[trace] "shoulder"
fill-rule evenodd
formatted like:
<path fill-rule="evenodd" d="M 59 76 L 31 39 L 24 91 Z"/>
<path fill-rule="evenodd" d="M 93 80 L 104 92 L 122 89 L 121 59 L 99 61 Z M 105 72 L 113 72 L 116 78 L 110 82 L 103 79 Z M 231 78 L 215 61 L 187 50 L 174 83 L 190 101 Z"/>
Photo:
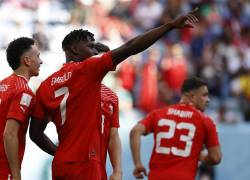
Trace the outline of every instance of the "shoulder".
<path fill-rule="evenodd" d="M 110 100 L 114 102 L 118 102 L 118 97 L 116 93 L 108 87 L 103 84 L 101 86 L 101 96 L 102 100 Z"/>
<path fill-rule="evenodd" d="M 15 89 L 15 93 L 25 93 L 33 97 L 34 95 L 33 91 L 31 89 L 28 84 L 28 81 L 22 77 L 16 77 L 14 81 L 15 81 L 14 83 Z"/>
<path fill-rule="evenodd" d="M 154 118 L 161 116 L 159 117 L 161 117 L 166 115 L 167 113 L 168 108 L 166 107 L 162 108 L 156 109 L 152 111 L 147 114 L 147 117 Z"/>

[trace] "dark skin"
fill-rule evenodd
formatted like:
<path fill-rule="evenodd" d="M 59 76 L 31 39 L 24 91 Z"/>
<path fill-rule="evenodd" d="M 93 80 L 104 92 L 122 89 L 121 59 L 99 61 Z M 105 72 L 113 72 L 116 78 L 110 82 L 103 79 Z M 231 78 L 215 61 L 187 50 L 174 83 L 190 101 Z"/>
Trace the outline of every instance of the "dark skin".
<path fill-rule="evenodd" d="M 158 40 L 162 37 L 168 32 L 174 29 L 193 28 L 194 23 L 199 22 L 195 15 L 199 9 L 195 9 L 187 14 L 179 17 L 163 25 L 148 31 L 130 40 L 116 49 L 111 50 L 112 55 L 112 59 L 114 66 L 116 66 L 127 58 L 131 56 L 139 53 L 143 51 L 152 45 Z M 82 61 L 94 55 L 98 54 L 98 52 L 105 52 L 110 49 L 107 46 L 96 43 L 89 38 L 88 37 L 87 41 L 82 41 L 75 43 L 67 50 L 65 50 L 66 62 L 74 61 L 77 62 Z M 42 149 L 48 153 L 54 156 L 56 150 L 55 146 L 44 133 L 47 124 L 47 120 L 43 122 L 34 118 L 32 118 L 30 126 L 31 126 L 30 131 L 30 136 L 33 141 Z"/>

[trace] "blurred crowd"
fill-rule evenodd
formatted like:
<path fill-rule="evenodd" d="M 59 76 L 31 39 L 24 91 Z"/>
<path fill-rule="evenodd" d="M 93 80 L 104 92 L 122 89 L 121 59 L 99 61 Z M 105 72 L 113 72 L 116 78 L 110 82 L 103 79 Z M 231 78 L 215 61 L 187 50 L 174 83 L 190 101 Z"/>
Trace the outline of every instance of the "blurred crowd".
<path fill-rule="evenodd" d="M 54 54 L 52 59 L 57 59 L 56 55 L 61 49 L 61 42 L 63 38 L 70 30 L 82 28 L 87 29 L 94 33 L 97 41 L 107 44 L 111 49 L 119 46 L 124 42 L 140 33 L 169 21 L 179 15 L 199 7 L 199 22 L 194 29 L 185 29 L 181 31 L 173 31 L 168 34 L 159 42 L 148 50 L 141 54 L 133 57 L 119 65 L 116 72 L 109 75 L 105 82 L 118 93 L 120 100 L 121 114 L 130 112 L 135 108 L 145 113 L 153 109 L 177 102 L 180 95 L 180 89 L 183 81 L 186 77 L 196 75 L 207 80 L 211 96 L 211 101 L 207 113 L 216 121 L 220 123 L 234 123 L 250 121 L 250 1 L 246 0 L 122 0 L 0 0 L 0 49 L 5 50 L 8 42 L 19 36 L 27 36 L 35 38 L 43 53 Z"/>

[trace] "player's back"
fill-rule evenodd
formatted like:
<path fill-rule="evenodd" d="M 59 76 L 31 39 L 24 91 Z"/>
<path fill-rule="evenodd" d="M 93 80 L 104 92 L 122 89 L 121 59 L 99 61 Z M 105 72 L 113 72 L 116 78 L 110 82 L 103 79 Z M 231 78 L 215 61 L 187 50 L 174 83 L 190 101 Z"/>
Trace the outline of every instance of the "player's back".
<path fill-rule="evenodd" d="M 199 111 L 194 108 L 195 107 L 179 104 L 181 105 L 173 105 L 163 109 L 158 110 L 152 113 L 147 117 L 151 122 L 146 125 L 146 129 L 152 129 L 154 136 L 155 143 L 150 162 L 150 172 L 149 176 L 151 180 L 157 179 L 158 180 L 167 178 L 173 180 L 193 180 L 195 177 L 197 169 L 199 156 L 201 149 L 202 151 L 203 144 L 206 144 L 207 128 L 210 124 L 211 120 L 209 119 Z"/>
<path fill-rule="evenodd" d="M 100 121 L 101 117 L 100 112 L 100 96 L 101 80 L 107 72 L 113 69 L 111 57 L 111 53 L 107 53 L 100 57 L 94 57 L 82 62 L 70 62 L 65 64 L 61 69 L 50 76 L 41 84 L 37 92 L 37 98 L 40 99 L 44 108 L 57 127 L 59 142 L 59 147 L 55 156 L 55 160 L 59 160 L 63 162 L 70 162 L 90 160 L 90 159 L 99 160 L 100 156 Z"/>

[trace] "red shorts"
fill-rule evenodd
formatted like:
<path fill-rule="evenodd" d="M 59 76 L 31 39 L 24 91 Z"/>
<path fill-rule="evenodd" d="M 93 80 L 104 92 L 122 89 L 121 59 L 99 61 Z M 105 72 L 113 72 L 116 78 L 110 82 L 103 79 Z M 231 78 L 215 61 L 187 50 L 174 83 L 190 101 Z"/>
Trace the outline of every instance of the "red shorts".
<path fill-rule="evenodd" d="M 12 178 L 8 168 L 6 168 L 4 167 L 6 166 L 0 168 L 0 180 L 11 180 Z"/>
<path fill-rule="evenodd" d="M 52 179 L 55 180 L 101 180 L 101 166 L 99 162 L 95 161 L 89 161 L 87 162 L 53 162 L 52 165 Z"/>

